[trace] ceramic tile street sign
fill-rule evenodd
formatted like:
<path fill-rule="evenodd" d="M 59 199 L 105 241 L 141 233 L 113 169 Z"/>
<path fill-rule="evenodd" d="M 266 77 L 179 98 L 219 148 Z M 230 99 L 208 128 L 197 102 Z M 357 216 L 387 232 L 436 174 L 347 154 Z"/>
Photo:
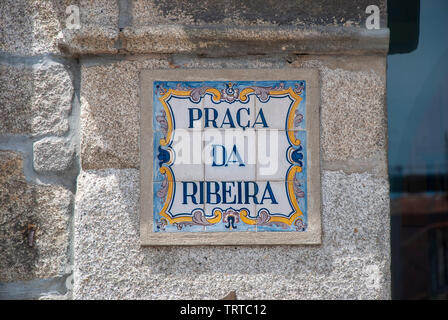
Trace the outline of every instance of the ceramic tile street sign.
<path fill-rule="evenodd" d="M 142 98 L 141 143 L 141 237 L 143 245 L 289 244 L 320 243 L 320 190 L 318 84 L 316 71 L 302 69 L 274 70 L 148 70 L 142 72 L 141 91 Z"/>

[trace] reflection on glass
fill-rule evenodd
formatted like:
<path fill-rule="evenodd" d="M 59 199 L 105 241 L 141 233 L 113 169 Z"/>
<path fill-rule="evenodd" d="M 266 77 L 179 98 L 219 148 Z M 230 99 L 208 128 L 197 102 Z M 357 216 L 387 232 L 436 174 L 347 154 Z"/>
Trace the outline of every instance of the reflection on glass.
<path fill-rule="evenodd" d="M 392 261 L 392 296 L 396 299 L 448 299 L 448 127 L 448 20 L 446 16 L 448 9 L 448 0 L 426 0 L 420 2 L 420 28 L 419 43 L 417 49 L 411 53 L 388 56 L 388 101 L 389 141 L 389 173 L 391 189 Z"/>

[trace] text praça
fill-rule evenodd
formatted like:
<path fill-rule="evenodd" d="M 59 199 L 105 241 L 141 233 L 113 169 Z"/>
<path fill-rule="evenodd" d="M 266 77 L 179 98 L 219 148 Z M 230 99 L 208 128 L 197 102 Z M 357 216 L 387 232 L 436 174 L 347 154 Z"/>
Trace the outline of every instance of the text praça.
<path fill-rule="evenodd" d="M 189 124 L 188 128 L 196 128 L 195 123 L 203 118 L 204 118 L 204 128 L 234 128 L 239 127 L 244 129 L 247 128 L 256 128 L 254 127 L 268 128 L 268 125 L 262 109 L 259 110 L 255 118 L 254 124 L 253 122 L 252 124 L 249 118 L 250 114 L 250 108 L 239 108 L 233 115 L 229 108 L 226 108 L 224 116 L 220 122 L 218 122 L 219 113 L 217 109 L 205 107 L 203 112 L 200 108 L 188 108 L 189 116 Z"/>

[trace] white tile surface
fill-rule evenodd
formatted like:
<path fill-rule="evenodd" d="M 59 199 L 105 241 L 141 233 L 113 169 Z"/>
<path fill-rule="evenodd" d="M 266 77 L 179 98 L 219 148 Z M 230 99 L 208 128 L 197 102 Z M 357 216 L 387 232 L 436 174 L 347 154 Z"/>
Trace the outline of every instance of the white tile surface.
<path fill-rule="evenodd" d="M 255 130 L 205 130 L 204 133 L 205 142 L 204 147 L 205 171 L 205 180 L 218 180 L 223 181 L 227 180 L 238 181 L 254 181 L 256 176 L 255 172 L 256 168 L 256 134 Z"/>
<path fill-rule="evenodd" d="M 188 183 L 184 185 L 182 182 L 175 182 L 175 191 L 174 200 L 171 207 L 170 212 L 174 215 L 182 213 L 191 213 L 193 210 L 198 208 L 203 209 L 205 205 L 200 204 L 199 183 L 195 181 L 195 185 L 197 188 L 195 195 L 195 199 L 198 204 L 194 204 L 191 197 L 186 197 L 186 204 L 183 203 L 184 197 L 184 192 L 188 195 L 193 193 L 193 183 Z M 186 188 L 184 191 L 184 186 Z"/>
<path fill-rule="evenodd" d="M 256 205 L 256 209 L 257 213 L 260 209 L 267 208 L 271 214 L 282 214 L 287 216 L 291 213 L 293 209 L 290 204 L 288 199 L 286 187 L 286 183 L 284 182 L 269 182 L 272 192 L 274 196 L 274 199 L 265 199 L 263 202 Z M 260 203 L 262 198 L 268 182 L 259 182 L 260 196 Z M 269 197 L 269 193 L 267 191 L 265 197 Z"/>
<path fill-rule="evenodd" d="M 203 127 L 203 123 L 204 119 L 203 114 L 203 100 L 199 103 L 192 103 L 189 98 L 180 98 L 174 96 L 167 100 L 167 104 L 170 106 L 175 118 L 175 123 L 174 125 L 175 129 L 197 130 L 201 130 Z"/>
<path fill-rule="evenodd" d="M 266 199 L 261 203 L 256 206 L 257 213 L 261 209 L 268 209 L 271 214 L 281 214 L 287 216 L 294 210 L 289 203 L 286 187 L 286 182 L 274 181 L 273 182 L 269 182 L 271 187 L 272 192 L 274 196 L 276 203 L 270 199 Z M 262 195 L 266 187 L 267 182 L 259 182 L 258 184 Z M 266 198 L 270 194 L 266 192 Z"/>
<path fill-rule="evenodd" d="M 201 131 L 191 131 L 183 129 L 176 130 L 173 138 L 172 147 L 175 152 L 174 162 L 171 168 L 174 173 L 176 181 L 200 181 L 204 180 L 204 164 L 202 160 L 203 140 Z"/>
<path fill-rule="evenodd" d="M 287 151 L 290 146 L 287 136 L 287 132 L 282 130 L 257 130 L 257 181 L 285 181 L 287 170 L 291 165 L 287 160 Z"/>
<path fill-rule="evenodd" d="M 286 122 L 288 111 L 293 101 L 291 98 L 278 98 L 272 97 L 266 102 L 256 101 L 256 114 L 258 115 L 261 109 L 264 116 L 268 126 L 268 129 L 273 129 L 286 130 Z M 257 129 L 262 127 L 257 125 Z"/>

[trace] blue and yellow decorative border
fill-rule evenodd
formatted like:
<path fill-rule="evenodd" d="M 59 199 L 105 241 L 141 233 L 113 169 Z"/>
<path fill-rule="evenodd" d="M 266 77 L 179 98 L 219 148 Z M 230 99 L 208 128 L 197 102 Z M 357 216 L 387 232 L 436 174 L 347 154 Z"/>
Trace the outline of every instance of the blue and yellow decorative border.
<path fill-rule="evenodd" d="M 218 89 L 224 83 L 215 81 L 197 83 L 183 82 L 171 82 L 157 82 L 155 86 L 157 90 L 155 97 L 162 107 L 160 115 L 155 117 L 162 131 L 164 136 L 159 139 L 158 158 L 161 162 L 158 171 L 163 177 L 160 189 L 157 194 L 159 199 L 163 199 L 163 205 L 154 216 L 154 231 L 164 231 L 168 225 L 174 225 L 179 231 L 187 226 L 193 226 L 210 227 L 222 222 L 228 230 L 232 230 L 235 223 L 241 221 L 249 226 L 271 226 L 285 228 L 292 228 L 297 231 L 305 231 L 307 227 L 306 214 L 299 206 L 298 198 L 306 198 L 303 190 L 297 187 L 297 177 L 303 170 L 305 163 L 302 141 L 295 134 L 297 120 L 299 115 L 303 118 L 304 110 L 300 115 L 296 112 L 305 95 L 305 81 L 257 81 L 256 84 L 263 84 L 263 86 L 245 84 L 241 81 L 237 84 L 231 82 L 225 83 L 226 88 Z M 173 112 L 168 102 L 171 97 L 189 98 L 194 104 L 198 102 L 207 94 L 211 95 L 212 101 L 217 104 L 223 101 L 231 103 L 234 101 L 247 102 L 250 95 L 256 96 L 261 103 L 265 102 L 271 97 L 280 97 L 289 96 L 292 101 L 286 118 L 285 129 L 290 147 L 287 152 L 287 158 L 291 165 L 287 171 L 285 185 L 290 204 L 293 210 L 289 216 L 272 214 L 266 209 L 260 209 L 256 217 L 252 217 L 247 209 L 236 210 L 232 208 L 223 209 L 215 207 L 208 216 L 202 209 L 194 210 L 190 213 L 178 216 L 172 216 L 169 211 L 174 200 L 175 188 L 175 179 L 173 171 L 170 167 L 174 161 L 174 150 L 170 147 L 175 129 L 175 122 Z"/>

